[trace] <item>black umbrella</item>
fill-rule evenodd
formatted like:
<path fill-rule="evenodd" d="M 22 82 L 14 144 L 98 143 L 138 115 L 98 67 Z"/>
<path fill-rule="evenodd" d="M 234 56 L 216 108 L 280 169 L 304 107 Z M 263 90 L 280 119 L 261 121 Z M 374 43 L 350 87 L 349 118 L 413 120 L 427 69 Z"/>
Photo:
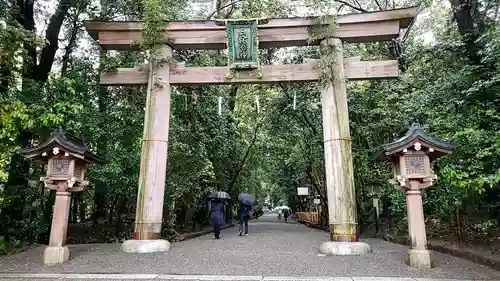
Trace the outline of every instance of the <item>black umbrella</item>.
<path fill-rule="evenodd" d="M 212 191 L 208 197 L 208 199 L 225 199 L 229 200 L 231 199 L 230 195 L 226 192 L 222 191 L 214 191 L 213 193 Z"/>
<path fill-rule="evenodd" d="M 257 201 L 254 196 L 251 195 L 246 193 L 240 193 L 238 197 L 238 200 L 242 203 L 249 206 L 253 206 L 257 204 Z"/>

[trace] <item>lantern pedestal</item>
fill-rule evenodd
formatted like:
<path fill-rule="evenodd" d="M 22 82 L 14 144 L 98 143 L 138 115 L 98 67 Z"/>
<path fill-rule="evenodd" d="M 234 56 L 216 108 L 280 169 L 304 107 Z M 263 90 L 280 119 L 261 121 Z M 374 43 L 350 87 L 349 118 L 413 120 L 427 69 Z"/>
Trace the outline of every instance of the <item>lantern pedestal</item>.
<path fill-rule="evenodd" d="M 369 244 L 362 242 L 345 242 L 333 241 L 329 241 L 321 244 L 319 249 L 320 253 L 331 256 L 336 255 L 362 255 L 367 254 L 373 252 Z"/>
<path fill-rule="evenodd" d="M 408 264 L 413 267 L 418 268 L 432 268 L 432 263 L 430 253 L 426 248 L 427 246 L 425 222 L 421 192 L 421 188 L 426 186 L 426 184 L 411 180 L 406 191 L 406 199 L 409 231 L 412 249 L 408 250 Z"/>
<path fill-rule="evenodd" d="M 65 246 L 66 242 L 68 224 L 68 220 L 70 208 L 71 197 L 71 193 L 66 191 L 57 191 L 56 194 L 55 204 L 53 214 L 50 237 L 49 246 L 45 249 L 43 257 L 44 261 L 44 264 L 50 265 L 63 263 L 69 260 L 69 249 Z M 59 182 L 58 185 L 63 189 L 67 187 L 65 182 Z"/>
<path fill-rule="evenodd" d="M 69 260 L 69 250 L 67 246 L 49 246 L 44 250 L 43 255 L 43 261 L 45 265 L 54 265 L 61 264 Z"/>
<path fill-rule="evenodd" d="M 429 269 L 433 267 L 433 260 L 432 262 L 430 251 L 426 250 L 409 249 L 408 254 L 408 265 L 415 268 L 424 269 Z"/>
<path fill-rule="evenodd" d="M 125 241 L 122 245 L 122 251 L 128 253 L 143 253 L 162 252 L 170 251 L 171 245 L 169 241 L 159 239 L 157 240 L 129 240 Z"/>

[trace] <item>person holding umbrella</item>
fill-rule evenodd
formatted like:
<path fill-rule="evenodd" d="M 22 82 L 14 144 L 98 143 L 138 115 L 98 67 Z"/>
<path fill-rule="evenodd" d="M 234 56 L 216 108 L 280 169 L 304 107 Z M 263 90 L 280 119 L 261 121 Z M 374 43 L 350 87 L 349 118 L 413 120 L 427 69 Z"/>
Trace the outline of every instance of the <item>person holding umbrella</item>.
<path fill-rule="evenodd" d="M 248 235 L 248 221 L 250 216 L 249 213 L 252 205 L 253 207 L 257 203 L 255 199 L 252 195 L 244 193 L 242 193 L 238 196 L 239 202 L 239 207 L 238 211 L 239 215 L 239 235 L 242 236 L 243 232 L 243 224 L 245 228 L 245 235 Z"/>
<path fill-rule="evenodd" d="M 210 200 L 210 220 L 214 230 L 215 239 L 220 239 L 220 234 L 221 228 L 224 223 L 224 219 L 225 205 L 223 201 L 224 199 L 229 200 L 231 197 L 225 192 L 220 191 L 216 192 L 212 192 L 208 197 Z"/>
<path fill-rule="evenodd" d="M 241 202 L 239 202 L 239 207 L 238 211 L 239 215 L 239 236 L 242 236 L 243 232 L 243 225 L 244 223 L 245 231 L 245 235 L 248 235 L 248 227 L 249 213 L 250 207 L 247 205 Z"/>

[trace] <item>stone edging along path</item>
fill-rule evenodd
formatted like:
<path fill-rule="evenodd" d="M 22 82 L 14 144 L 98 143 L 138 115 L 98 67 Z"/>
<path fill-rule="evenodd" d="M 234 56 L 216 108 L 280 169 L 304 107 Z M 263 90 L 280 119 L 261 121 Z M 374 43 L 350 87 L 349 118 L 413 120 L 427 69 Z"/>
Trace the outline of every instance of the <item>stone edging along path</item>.
<path fill-rule="evenodd" d="M 0 273 L 0 280 L 29 280 L 33 278 L 40 280 L 96 280 L 168 280 L 172 281 L 176 280 L 193 281 L 264 281 L 474 281 L 471 279 L 443 279 L 421 278 L 393 277 L 294 277 L 264 276 L 227 276 L 205 275 L 169 275 L 147 274 L 61 274 L 45 274 L 41 273 L 37 274 L 7 273 Z"/>
<path fill-rule="evenodd" d="M 427 244 L 428 249 L 438 252 L 450 255 L 461 258 L 480 264 L 485 265 L 500 271 L 500 260 L 490 257 L 478 254 L 464 249 L 449 247 L 430 241 L 428 241 Z M 408 237 L 400 237 L 392 238 L 384 237 L 383 239 L 389 242 L 404 245 L 409 245 Z M 316 226 L 306 222 L 296 221 L 309 227 L 326 231 L 324 228 Z"/>
<path fill-rule="evenodd" d="M 438 252 L 462 258 L 480 264 L 485 265 L 500 271 L 500 260 L 490 257 L 478 254 L 464 249 L 444 246 L 432 241 L 428 241 L 427 244 L 428 249 Z M 383 237 L 386 241 L 403 245 L 409 245 L 408 237 L 397 237 L 393 238 Z"/>

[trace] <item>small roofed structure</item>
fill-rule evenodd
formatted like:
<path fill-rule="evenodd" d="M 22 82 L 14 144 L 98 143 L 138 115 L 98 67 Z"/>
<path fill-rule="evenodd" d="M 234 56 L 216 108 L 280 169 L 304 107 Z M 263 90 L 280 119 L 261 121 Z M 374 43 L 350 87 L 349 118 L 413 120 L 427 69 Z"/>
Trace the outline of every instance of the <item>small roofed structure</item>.
<path fill-rule="evenodd" d="M 88 164 L 100 164 L 105 163 L 105 159 L 91 152 L 84 140 L 66 132 L 62 128 L 58 128 L 51 133 L 49 139 L 35 147 L 22 149 L 20 152 L 27 158 L 39 163 L 47 164 L 47 172 L 45 177 L 41 177 L 41 181 L 44 181 L 46 187 L 57 190 L 58 182 L 63 181 L 67 181 L 67 188 L 73 191 L 80 191 L 88 182 L 84 181 L 84 175 L 85 169 Z"/>
<path fill-rule="evenodd" d="M 432 161 L 446 154 L 451 154 L 456 146 L 450 142 L 445 141 L 429 135 L 427 133 L 423 126 L 417 123 L 413 123 L 412 125 L 405 135 L 396 141 L 383 145 L 381 150 L 376 155 L 375 159 L 380 160 L 388 160 L 398 154 L 406 152 L 405 150 L 413 146 L 414 150 L 419 151 L 427 149 L 429 153 L 430 160 Z"/>
<path fill-rule="evenodd" d="M 381 150 L 376 154 L 376 159 L 383 160 L 390 160 L 393 167 L 394 179 L 389 180 L 397 187 L 404 189 L 408 188 L 409 181 L 416 180 L 422 182 L 419 188 L 425 188 L 432 185 L 437 178 L 431 167 L 431 162 L 444 155 L 451 154 L 456 145 L 428 135 L 424 128 L 419 123 L 414 123 L 403 137 L 391 143 L 383 145 Z"/>
<path fill-rule="evenodd" d="M 62 153 L 67 153 L 77 158 L 81 159 L 90 164 L 102 164 L 106 162 L 105 159 L 91 152 L 84 140 L 76 136 L 66 132 L 61 128 L 57 128 L 50 134 L 50 138 L 43 143 L 40 144 L 31 148 L 26 148 L 19 150 L 26 158 L 31 159 L 37 162 L 46 162 L 51 156 L 51 152 L 55 155 L 59 154 L 62 150 Z"/>

